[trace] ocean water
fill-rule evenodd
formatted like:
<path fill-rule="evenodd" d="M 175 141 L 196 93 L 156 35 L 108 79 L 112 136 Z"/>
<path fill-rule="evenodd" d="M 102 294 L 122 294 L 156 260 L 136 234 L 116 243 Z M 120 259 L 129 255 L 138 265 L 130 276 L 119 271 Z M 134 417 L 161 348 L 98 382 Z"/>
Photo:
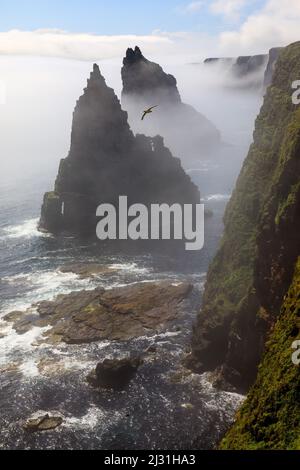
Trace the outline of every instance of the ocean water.
<path fill-rule="evenodd" d="M 54 177 L 46 174 L 38 178 L 25 178 L 18 181 L 6 179 L 0 190 L 0 440 L 0 448 L 24 449 L 177 449 L 212 448 L 233 419 L 234 412 L 244 397 L 212 389 L 206 375 L 191 375 L 176 384 L 171 379 L 189 345 L 193 322 L 199 308 L 208 265 L 216 250 L 223 229 L 222 218 L 230 193 L 202 194 L 206 207 L 213 210 L 214 216 L 206 221 L 205 247 L 201 252 L 191 255 L 171 256 L 154 254 L 130 255 L 104 252 L 99 245 L 61 237 L 56 238 L 38 232 L 37 225 L 43 193 L 50 187 Z M 1 317 L 14 310 L 24 310 L 40 300 L 51 299 L 62 293 L 101 286 L 108 288 L 142 282 L 158 281 L 164 279 L 180 282 L 189 280 L 194 286 L 192 297 L 183 302 L 181 319 L 165 333 L 151 337 L 142 337 L 130 342 L 101 342 L 88 345 L 37 345 L 37 341 L 45 329 L 35 328 L 23 335 L 18 335 Z M 99 361 L 108 357 L 122 357 L 131 353 L 140 354 L 152 344 L 157 344 L 157 356 L 149 356 L 127 389 L 121 392 L 96 391 L 87 384 L 86 377 Z M 60 265 L 75 262 L 95 262 L 116 268 L 111 274 L 90 279 L 81 279 L 73 273 L 62 274 L 59 270 Z M 63 425 L 54 431 L 29 435 L 22 428 L 23 421 L 40 413 L 50 413 L 63 416 Z M 200 171 L 191 169 L 190 174 L 196 183 Z M 40 360 L 47 361 L 48 366 L 41 372 L 38 367 Z"/>

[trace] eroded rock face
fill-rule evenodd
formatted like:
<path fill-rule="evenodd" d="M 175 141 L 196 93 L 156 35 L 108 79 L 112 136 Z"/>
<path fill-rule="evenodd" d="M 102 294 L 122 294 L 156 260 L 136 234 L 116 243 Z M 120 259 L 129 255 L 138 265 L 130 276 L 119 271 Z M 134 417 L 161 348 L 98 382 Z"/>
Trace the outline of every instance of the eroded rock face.
<path fill-rule="evenodd" d="M 22 334 L 28 331 L 34 326 L 44 327 L 51 326 L 50 330 L 45 333 L 45 341 L 52 342 L 62 341 L 69 344 L 80 344 L 103 340 L 113 340 L 124 341 L 144 335 L 151 335 L 163 331 L 169 323 L 176 319 L 180 312 L 180 305 L 183 300 L 188 297 L 192 289 L 191 285 L 187 283 L 176 285 L 166 281 L 159 283 L 144 283 L 126 287 L 107 290 L 100 288 L 90 291 L 81 291 L 59 296 L 53 301 L 40 302 L 37 306 L 38 315 L 33 315 L 25 312 L 22 316 L 15 314 L 6 316 L 4 320 L 12 322 L 17 333 Z"/>
<path fill-rule="evenodd" d="M 96 387 L 112 389 L 117 390 L 121 390 L 127 386 L 137 372 L 139 367 L 142 363 L 142 359 L 138 357 L 134 358 L 128 357 L 130 358 L 118 359 L 106 359 L 102 362 L 97 365 L 95 370 L 88 375 L 87 380 L 92 386 Z"/>
<path fill-rule="evenodd" d="M 199 372 L 221 368 L 226 380 L 235 386 L 245 391 L 254 383 L 265 346 L 266 339 L 277 321 L 284 299 L 292 280 L 297 259 L 299 255 L 300 207 L 300 161 L 299 157 L 300 141 L 300 109 L 292 103 L 293 81 L 297 80 L 300 62 L 300 43 L 294 43 L 280 53 L 272 83 L 267 91 L 261 111 L 256 121 L 253 144 L 245 161 L 234 192 L 225 214 L 225 231 L 220 247 L 209 269 L 202 307 L 193 336 L 193 350 L 190 359 L 190 366 Z"/>
<path fill-rule="evenodd" d="M 39 226 L 41 230 L 48 231 L 55 234 L 63 232 L 96 237 L 96 227 L 99 220 L 96 216 L 97 207 L 101 204 L 113 204 L 117 209 L 120 196 L 128 196 L 128 206 L 138 203 L 148 206 L 155 203 L 185 203 L 194 204 L 200 201 L 199 191 L 182 169 L 179 159 L 174 158 L 170 151 L 166 148 L 162 137 L 157 136 L 149 138 L 142 135 L 134 136 L 127 121 L 127 113 L 121 109 L 120 102 L 112 89 L 107 86 L 100 72 L 99 67 L 95 64 L 83 94 L 77 102 L 73 116 L 70 153 L 66 159 L 61 160 L 54 191 L 45 194 L 41 214 Z"/>
<path fill-rule="evenodd" d="M 278 48 L 274 48 L 270 49 L 269 54 L 268 62 L 264 77 L 264 90 L 268 89 L 267 88 L 272 82 L 273 77 L 275 72 L 275 68 L 279 55 L 283 48 L 277 47 Z"/>
<path fill-rule="evenodd" d="M 122 76 L 123 83 L 122 100 L 123 108 L 129 112 L 129 120 L 135 132 L 142 132 L 152 136 L 159 134 L 163 136 L 167 145 L 176 156 L 184 162 L 188 159 L 198 159 L 202 156 L 215 156 L 220 149 L 221 143 L 220 133 L 212 123 L 191 106 L 183 103 L 178 90 L 175 77 L 164 72 L 161 66 L 145 58 L 139 48 L 133 49 L 129 48 L 123 61 Z M 159 106 L 141 122 L 142 111 L 154 105 Z"/>

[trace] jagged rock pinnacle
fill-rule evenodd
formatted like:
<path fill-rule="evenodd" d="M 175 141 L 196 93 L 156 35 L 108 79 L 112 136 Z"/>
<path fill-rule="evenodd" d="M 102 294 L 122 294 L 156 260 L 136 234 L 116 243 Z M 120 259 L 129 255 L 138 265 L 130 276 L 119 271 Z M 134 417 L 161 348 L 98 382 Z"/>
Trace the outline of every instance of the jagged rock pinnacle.
<path fill-rule="evenodd" d="M 135 46 L 135 48 L 136 49 L 128 48 L 126 52 L 126 56 L 123 61 L 124 66 L 125 65 L 128 65 L 136 63 L 141 61 L 146 62 L 147 62 L 147 60 L 143 55 L 140 48 L 137 46 Z"/>
<path fill-rule="evenodd" d="M 200 197 L 198 189 L 184 172 L 179 162 L 164 145 L 162 139 L 134 135 L 129 127 L 127 111 L 122 110 L 121 105 L 113 89 L 108 87 L 99 69 L 98 64 L 94 64 L 87 87 L 77 102 L 73 115 L 71 146 L 67 158 L 61 161 L 54 191 L 45 195 L 41 215 L 40 228 L 55 233 L 66 231 L 75 234 L 83 234 L 96 237 L 96 209 L 101 202 L 115 203 L 120 195 L 127 195 L 129 204 L 138 203 L 166 202 L 183 204 L 199 202 Z"/>
<path fill-rule="evenodd" d="M 93 65 L 93 69 L 90 74 L 90 77 L 87 82 L 88 86 L 90 86 L 94 84 L 95 83 L 103 83 L 105 82 L 104 78 L 101 74 L 99 66 L 95 63 Z"/>

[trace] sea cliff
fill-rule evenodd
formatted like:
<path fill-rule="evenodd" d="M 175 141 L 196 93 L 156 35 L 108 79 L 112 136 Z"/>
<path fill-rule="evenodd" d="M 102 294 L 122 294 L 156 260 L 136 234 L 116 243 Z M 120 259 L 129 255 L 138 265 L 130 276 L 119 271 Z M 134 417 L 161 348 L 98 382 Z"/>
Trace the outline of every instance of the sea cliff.
<path fill-rule="evenodd" d="M 299 382 L 300 370 L 292 361 L 292 342 L 300 338 L 299 327 L 299 273 L 300 187 L 300 107 L 292 103 L 292 83 L 299 78 L 300 62 L 300 42 L 291 45 L 280 52 L 272 82 L 267 91 L 262 108 L 256 122 L 253 143 L 246 158 L 224 218 L 225 228 L 220 247 L 209 269 L 202 308 L 193 332 L 192 353 L 187 359 L 188 366 L 198 372 L 213 370 L 221 387 L 234 387 L 246 393 L 252 386 L 247 399 L 237 418 L 237 422 L 222 443 L 222 448 L 299 448 L 299 425 L 300 409 Z"/>

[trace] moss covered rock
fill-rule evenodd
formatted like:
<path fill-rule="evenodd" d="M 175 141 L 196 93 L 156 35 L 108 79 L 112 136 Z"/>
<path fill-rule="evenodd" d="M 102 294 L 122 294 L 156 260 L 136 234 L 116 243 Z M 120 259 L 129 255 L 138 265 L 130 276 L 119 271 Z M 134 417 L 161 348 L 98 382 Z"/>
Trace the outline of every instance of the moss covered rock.
<path fill-rule="evenodd" d="M 278 320 L 269 337 L 263 360 L 259 368 L 257 380 L 251 389 L 245 402 L 238 414 L 236 423 L 221 443 L 221 448 L 226 449 L 295 449 L 300 450 L 300 365 L 295 365 L 292 360 L 292 346 L 295 341 L 300 340 L 300 259 L 299 257 L 293 281 L 283 304 Z"/>
<path fill-rule="evenodd" d="M 256 121 L 254 140 L 242 169 L 234 192 L 225 214 L 225 231 L 219 250 L 209 269 L 202 310 L 199 314 L 192 341 L 192 353 L 188 360 L 190 367 L 199 372 L 222 367 L 227 380 L 240 389 L 246 391 L 253 384 L 265 346 L 266 337 L 276 322 L 285 296 L 291 283 L 299 250 L 300 212 L 300 108 L 292 103 L 293 81 L 299 79 L 300 61 L 300 43 L 296 43 L 282 50 L 278 59 L 272 84 L 267 91 L 261 111 Z"/>

